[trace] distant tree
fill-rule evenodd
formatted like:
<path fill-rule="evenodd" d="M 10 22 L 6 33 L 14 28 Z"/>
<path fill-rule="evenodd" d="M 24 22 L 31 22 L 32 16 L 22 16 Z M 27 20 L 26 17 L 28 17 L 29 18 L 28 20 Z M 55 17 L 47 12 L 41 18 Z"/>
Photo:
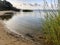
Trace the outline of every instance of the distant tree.
<path fill-rule="evenodd" d="M 6 3 L 6 0 L 3 0 L 4 4 Z"/>

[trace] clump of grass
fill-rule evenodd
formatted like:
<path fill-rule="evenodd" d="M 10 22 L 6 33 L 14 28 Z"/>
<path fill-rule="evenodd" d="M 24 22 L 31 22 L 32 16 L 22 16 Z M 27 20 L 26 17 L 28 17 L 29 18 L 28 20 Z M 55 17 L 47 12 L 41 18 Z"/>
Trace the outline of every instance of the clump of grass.
<path fill-rule="evenodd" d="M 60 14 L 56 15 L 54 15 L 54 16 L 50 14 L 50 16 L 48 13 L 46 17 L 45 15 L 45 20 L 42 26 L 43 33 L 45 38 L 45 41 L 46 45 L 60 45 Z M 59 11 L 59 13 L 60 13 L 60 12 Z"/>

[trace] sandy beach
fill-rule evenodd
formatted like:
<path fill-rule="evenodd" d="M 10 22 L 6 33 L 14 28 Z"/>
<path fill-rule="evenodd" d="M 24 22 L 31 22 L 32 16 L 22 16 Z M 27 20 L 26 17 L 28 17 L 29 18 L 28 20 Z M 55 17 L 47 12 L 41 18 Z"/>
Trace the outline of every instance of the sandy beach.
<path fill-rule="evenodd" d="M 0 23 L 0 45 L 36 45 L 30 41 L 28 41 L 19 37 L 19 38 L 11 35 L 9 34 L 5 31 L 5 27 L 3 25 L 1 20 Z"/>

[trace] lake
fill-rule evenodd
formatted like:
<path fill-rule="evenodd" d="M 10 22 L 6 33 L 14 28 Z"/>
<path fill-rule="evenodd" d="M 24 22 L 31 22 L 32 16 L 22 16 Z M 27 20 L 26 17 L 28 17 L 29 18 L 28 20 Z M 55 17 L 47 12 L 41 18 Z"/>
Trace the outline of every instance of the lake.
<path fill-rule="evenodd" d="M 58 13 L 55 11 L 54 12 L 54 13 L 51 12 L 53 11 L 38 11 L 28 12 L 24 12 L 20 11 L 22 12 L 18 12 L 15 14 L 14 15 L 12 18 L 6 21 L 3 22 L 7 25 L 4 25 L 9 29 L 11 29 L 9 30 L 17 34 L 21 34 L 24 35 L 28 33 L 29 34 L 34 34 L 35 32 L 38 33 L 40 31 L 42 23 L 43 23 L 42 20 L 46 18 L 44 18 L 46 15 L 46 13 L 51 14 L 53 14 L 53 15 Z"/>

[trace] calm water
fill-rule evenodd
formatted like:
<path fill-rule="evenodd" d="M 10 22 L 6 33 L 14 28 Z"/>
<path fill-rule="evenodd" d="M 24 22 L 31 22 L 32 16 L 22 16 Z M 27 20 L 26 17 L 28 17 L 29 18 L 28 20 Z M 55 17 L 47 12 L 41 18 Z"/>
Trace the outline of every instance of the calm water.
<path fill-rule="evenodd" d="M 47 12 L 36 11 L 32 11 L 34 12 L 22 12 L 14 14 L 14 16 L 10 19 L 7 21 L 5 21 L 6 26 L 5 24 L 5 26 L 11 30 L 9 31 L 12 31 L 18 34 L 24 34 L 22 35 L 29 33 L 34 33 L 35 31 L 39 31 L 42 23 L 42 19 L 44 19 L 44 17 L 46 13 Z M 49 12 L 48 11 L 48 13 L 49 13 Z"/>

